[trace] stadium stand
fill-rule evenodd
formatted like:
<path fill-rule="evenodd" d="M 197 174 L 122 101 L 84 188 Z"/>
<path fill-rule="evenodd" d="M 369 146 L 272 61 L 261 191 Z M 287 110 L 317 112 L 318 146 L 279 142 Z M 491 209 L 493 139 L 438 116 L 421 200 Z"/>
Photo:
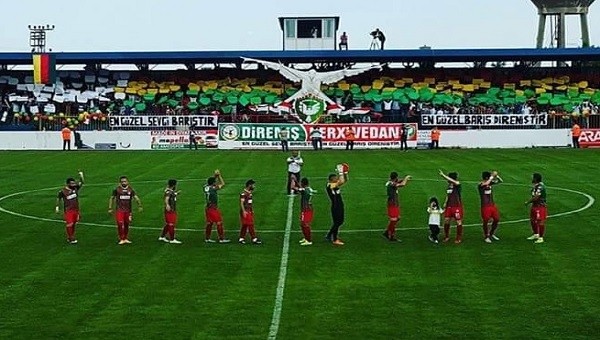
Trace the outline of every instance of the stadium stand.
<path fill-rule="evenodd" d="M 25 129 L 56 129 L 64 125 L 77 126 L 81 129 L 105 129 L 107 115 L 124 115 L 147 114 L 154 115 L 210 113 L 219 115 L 221 121 L 279 122 L 289 120 L 288 116 L 279 111 L 277 104 L 295 92 L 300 84 L 290 84 L 275 71 L 223 69 L 211 70 L 156 72 L 147 71 L 121 72 L 102 70 L 95 72 L 59 72 L 57 84 L 51 86 L 35 85 L 29 72 L 14 72 L 0 77 L 0 96 L 2 104 L 2 126 L 20 126 Z M 549 68 L 531 68 L 523 72 L 517 68 L 500 68 L 464 69 L 456 68 L 424 70 L 420 69 L 386 69 L 382 72 L 374 71 L 321 88 L 328 96 L 346 108 L 368 108 L 374 121 L 397 122 L 417 121 L 420 114 L 470 113 L 548 113 L 568 119 L 572 116 L 587 116 L 597 114 L 600 101 L 600 73 L 596 70 L 575 71 L 571 69 Z M 325 122 L 333 122 L 347 117 L 324 116 Z"/>

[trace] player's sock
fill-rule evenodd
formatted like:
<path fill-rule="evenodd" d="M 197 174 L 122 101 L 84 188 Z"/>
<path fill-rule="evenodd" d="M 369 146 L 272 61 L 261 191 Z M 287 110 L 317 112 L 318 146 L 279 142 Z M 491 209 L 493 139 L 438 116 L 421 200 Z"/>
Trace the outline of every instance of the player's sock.
<path fill-rule="evenodd" d="M 206 223 L 205 232 L 205 239 L 207 239 L 207 240 L 211 238 L 212 230 L 212 223 Z"/>
<path fill-rule="evenodd" d="M 337 223 L 332 234 L 333 240 L 338 240 L 339 229 L 341 226 L 341 224 L 337 225 Z"/>
<path fill-rule="evenodd" d="M 162 230 L 161 237 L 162 238 L 164 238 L 167 234 L 169 231 L 169 225 L 167 224 L 165 224 Z"/>
<path fill-rule="evenodd" d="M 224 238 L 224 231 L 223 224 L 221 223 L 217 223 L 217 229 L 219 240 L 225 239 Z"/>
<path fill-rule="evenodd" d="M 240 234 L 239 239 L 245 239 L 247 232 L 248 228 L 247 225 L 242 224 L 241 228 L 240 229 Z"/>
<path fill-rule="evenodd" d="M 538 230 L 537 221 L 533 220 L 530 221 L 533 234 L 538 234 Z"/>
<path fill-rule="evenodd" d="M 488 222 L 486 221 L 484 221 L 482 226 L 483 228 L 484 237 L 487 238 L 490 236 L 490 230 L 489 232 Z"/>
<path fill-rule="evenodd" d="M 168 227 L 168 233 L 170 238 L 168 239 L 173 240 L 175 239 L 175 225 L 173 224 L 169 224 Z"/>
<path fill-rule="evenodd" d="M 123 227 L 123 236 L 126 241 L 128 238 L 129 226 L 126 222 Z"/>
<path fill-rule="evenodd" d="M 538 223 L 538 231 L 539 231 L 538 233 L 540 238 L 543 238 L 545 233 L 545 224 L 542 223 Z"/>
<path fill-rule="evenodd" d="M 490 235 L 495 235 L 495 233 L 498 227 L 498 221 L 496 220 L 495 219 L 492 223 L 491 232 L 490 230 Z"/>
<path fill-rule="evenodd" d="M 399 221 L 389 221 L 387 229 L 388 239 L 391 239 L 395 237 L 396 226 L 398 222 Z"/>
<path fill-rule="evenodd" d="M 444 227 L 443 225 L 444 231 L 444 238 L 449 238 L 450 228 L 450 224 L 448 223 L 444 223 Z"/>
<path fill-rule="evenodd" d="M 332 237 L 332 233 L 333 227 L 331 227 L 326 236 L 326 239 L 329 241 L 333 241 Z"/>
<path fill-rule="evenodd" d="M 310 226 L 306 224 L 302 224 L 302 232 L 305 240 L 309 242 L 312 242 L 311 231 Z"/>
<path fill-rule="evenodd" d="M 256 227 L 252 224 L 251 224 L 247 226 L 247 228 L 249 232 L 252 239 L 253 240 L 257 238 L 255 228 Z"/>
<path fill-rule="evenodd" d="M 458 240 L 462 240 L 463 234 L 463 226 L 462 224 L 458 224 L 457 227 L 457 234 L 456 239 Z"/>
<path fill-rule="evenodd" d="M 118 234 L 119 238 L 119 240 L 123 240 L 124 239 L 123 232 L 123 226 L 122 224 L 118 224 L 117 227 Z"/>
<path fill-rule="evenodd" d="M 72 223 L 71 225 L 67 225 L 66 228 L 67 239 L 70 240 L 74 239 L 73 238 L 73 230 Z"/>

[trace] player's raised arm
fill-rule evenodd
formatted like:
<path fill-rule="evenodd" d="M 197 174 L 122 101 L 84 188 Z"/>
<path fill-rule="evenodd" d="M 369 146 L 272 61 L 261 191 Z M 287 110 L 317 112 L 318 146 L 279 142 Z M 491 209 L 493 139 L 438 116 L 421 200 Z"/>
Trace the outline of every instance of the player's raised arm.
<path fill-rule="evenodd" d="M 215 186 L 216 186 L 217 189 L 220 189 L 224 187 L 225 183 L 222 175 L 218 169 L 216 170 L 215 170 L 214 174 L 218 182 Z"/>
<path fill-rule="evenodd" d="M 348 178 L 349 165 L 345 163 L 341 163 L 336 166 L 336 169 L 338 173 L 338 178 L 337 183 L 336 181 L 337 186 L 341 186 L 348 182 L 349 176 Z"/>
<path fill-rule="evenodd" d="M 456 185 L 459 185 L 460 183 L 460 182 L 456 180 L 451 178 L 445 174 L 444 174 L 442 170 L 439 170 L 439 174 L 446 180 Z"/>
<path fill-rule="evenodd" d="M 348 182 L 348 175 L 347 173 L 343 173 L 339 175 L 337 185 L 340 186 L 341 186 Z"/>
<path fill-rule="evenodd" d="M 84 179 L 84 175 L 83 171 L 79 170 L 78 172 L 79 178 L 78 186 L 81 187 L 83 186 L 85 181 Z"/>
<path fill-rule="evenodd" d="M 493 171 L 492 174 L 492 175 L 494 178 L 494 179 L 493 183 L 496 184 L 503 183 L 503 180 L 499 175 L 497 171 Z"/>
<path fill-rule="evenodd" d="M 407 185 L 408 181 L 412 179 L 413 178 L 409 175 L 406 175 L 402 181 L 398 182 L 396 186 L 398 187 L 402 187 Z"/>

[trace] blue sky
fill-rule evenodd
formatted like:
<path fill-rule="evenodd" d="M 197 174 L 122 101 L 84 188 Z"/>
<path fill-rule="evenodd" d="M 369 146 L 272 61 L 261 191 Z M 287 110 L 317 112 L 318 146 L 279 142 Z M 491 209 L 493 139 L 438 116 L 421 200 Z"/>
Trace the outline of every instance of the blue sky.
<path fill-rule="evenodd" d="M 2 1 L 0 9 L 3 15 L 0 21 L 0 51 L 29 51 L 27 24 L 55 24 L 57 29 L 49 34 L 48 45 L 55 51 L 134 51 L 177 50 L 232 50 L 265 49 L 276 50 L 281 48 L 281 32 L 276 18 L 285 16 L 339 15 L 341 19 L 340 31 L 348 31 L 350 48 L 367 49 L 371 40 L 368 32 L 377 27 L 381 28 L 387 36 L 386 48 L 410 49 L 425 45 L 441 48 L 534 47 L 537 27 L 537 11 L 530 0 L 380 0 L 375 2 L 351 0 L 304 0 L 300 1 L 258 0 L 253 1 L 151 0 L 136 1 L 118 0 L 85 1 L 65 0 L 43 1 L 42 0 Z M 600 3 L 591 7 L 589 19 L 592 45 L 600 45 Z M 568 20 L 568 48 L 580 45 L 580 30 L 577 17 Z"/>

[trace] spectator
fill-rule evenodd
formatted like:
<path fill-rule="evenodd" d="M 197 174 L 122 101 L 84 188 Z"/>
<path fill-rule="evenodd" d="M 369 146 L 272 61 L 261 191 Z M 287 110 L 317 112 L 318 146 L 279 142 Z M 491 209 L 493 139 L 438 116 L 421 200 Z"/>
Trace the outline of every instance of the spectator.
<path fill-rule="evenodd" d="M 196 139 L 195 126 L 191 125 L 189 131 L 189 148 L 191 151 L 193 146 L 195 150 L 198 150 L 198 142 Z"/>
<path fill-rule="evenodd" d="M 69 152 L 71 149 L 71 130 L 67 127 L 66 126 L 61 130 L 61 134 L 63 142 L 63 151 L 66 151 L 68 147 Z"/>
<path fill-rule="evenodd" d="M 322 132 L 319 126 L 315 126 L 310 133 L 312 144 L 314 150 L 322 150 Z"/>
<path fill-rule="evenodd" d="M 408 151 L 407 139 L 408 137 L 408 129 L 407 124 L 402 124 L 401 131 L 400 141 L 401 143 L 400 150 Z"/>
<path fill-rule="evenodd" d="M 346 33 L 347 32 L 343 32 L 343 33 L 340 37 L 340 41 L 338 46 L 340 51 L 343 47 L 346 50 L 348 50 L 348 37 Z"/>
<path fill-rule="evenodd" d="M 440 132 L 437 127 L 436 125 L 431 131 L 431 142 L 430 147 L 431 149 L 436 148 L 434 149 L 439 149 L 439 146 Z"/>
<path fill-rule="evenodd" d="M 380 50 L 384 50 L 384 46 L 386 39 L 386 38 L 383 32 L 378 28 L 376 28 L 376 30 L 370 33 L 373 38 L 378 40 L 380 45 Z"/>
<path fill-rule="evenodd" d="M 385 118 L 385 121 L 391 121 L 391 117 L 392 104 L 392 100 L 383 100 L 383 109 L 382 113 Z"/>
<path fill-rule="evenodd" d="M 575 122 L 572 126 L 571 131 L 572 138 L 573 148 L 580 148 L 579 139 L 581 133 L 581 129 L 579 125 Z"/>
<path fill-rule="evenodd" d="M 353 129 L 351 127 L 347 127 L 344 133 L 345 134 L 346 144 L 346 150 L 353 150 L 354 146 L 355 137 L 355 133 Z"/>
<path fill-rule="evenodd" d="M 289 130 L 285 127 L 283 127 L 279 132 L 279 136 L 281 144 L 282 150 L 284 152 L 288 152 L 289 150 L 288 144 L 289 134 Z"/>
<path fill-rule="evenodd" d="M 316 38 L 314 39 L 318 38 L 318 29 L 317 27 L 313 27 L 311 31 L 311 34 L 312 38 Z"/>

